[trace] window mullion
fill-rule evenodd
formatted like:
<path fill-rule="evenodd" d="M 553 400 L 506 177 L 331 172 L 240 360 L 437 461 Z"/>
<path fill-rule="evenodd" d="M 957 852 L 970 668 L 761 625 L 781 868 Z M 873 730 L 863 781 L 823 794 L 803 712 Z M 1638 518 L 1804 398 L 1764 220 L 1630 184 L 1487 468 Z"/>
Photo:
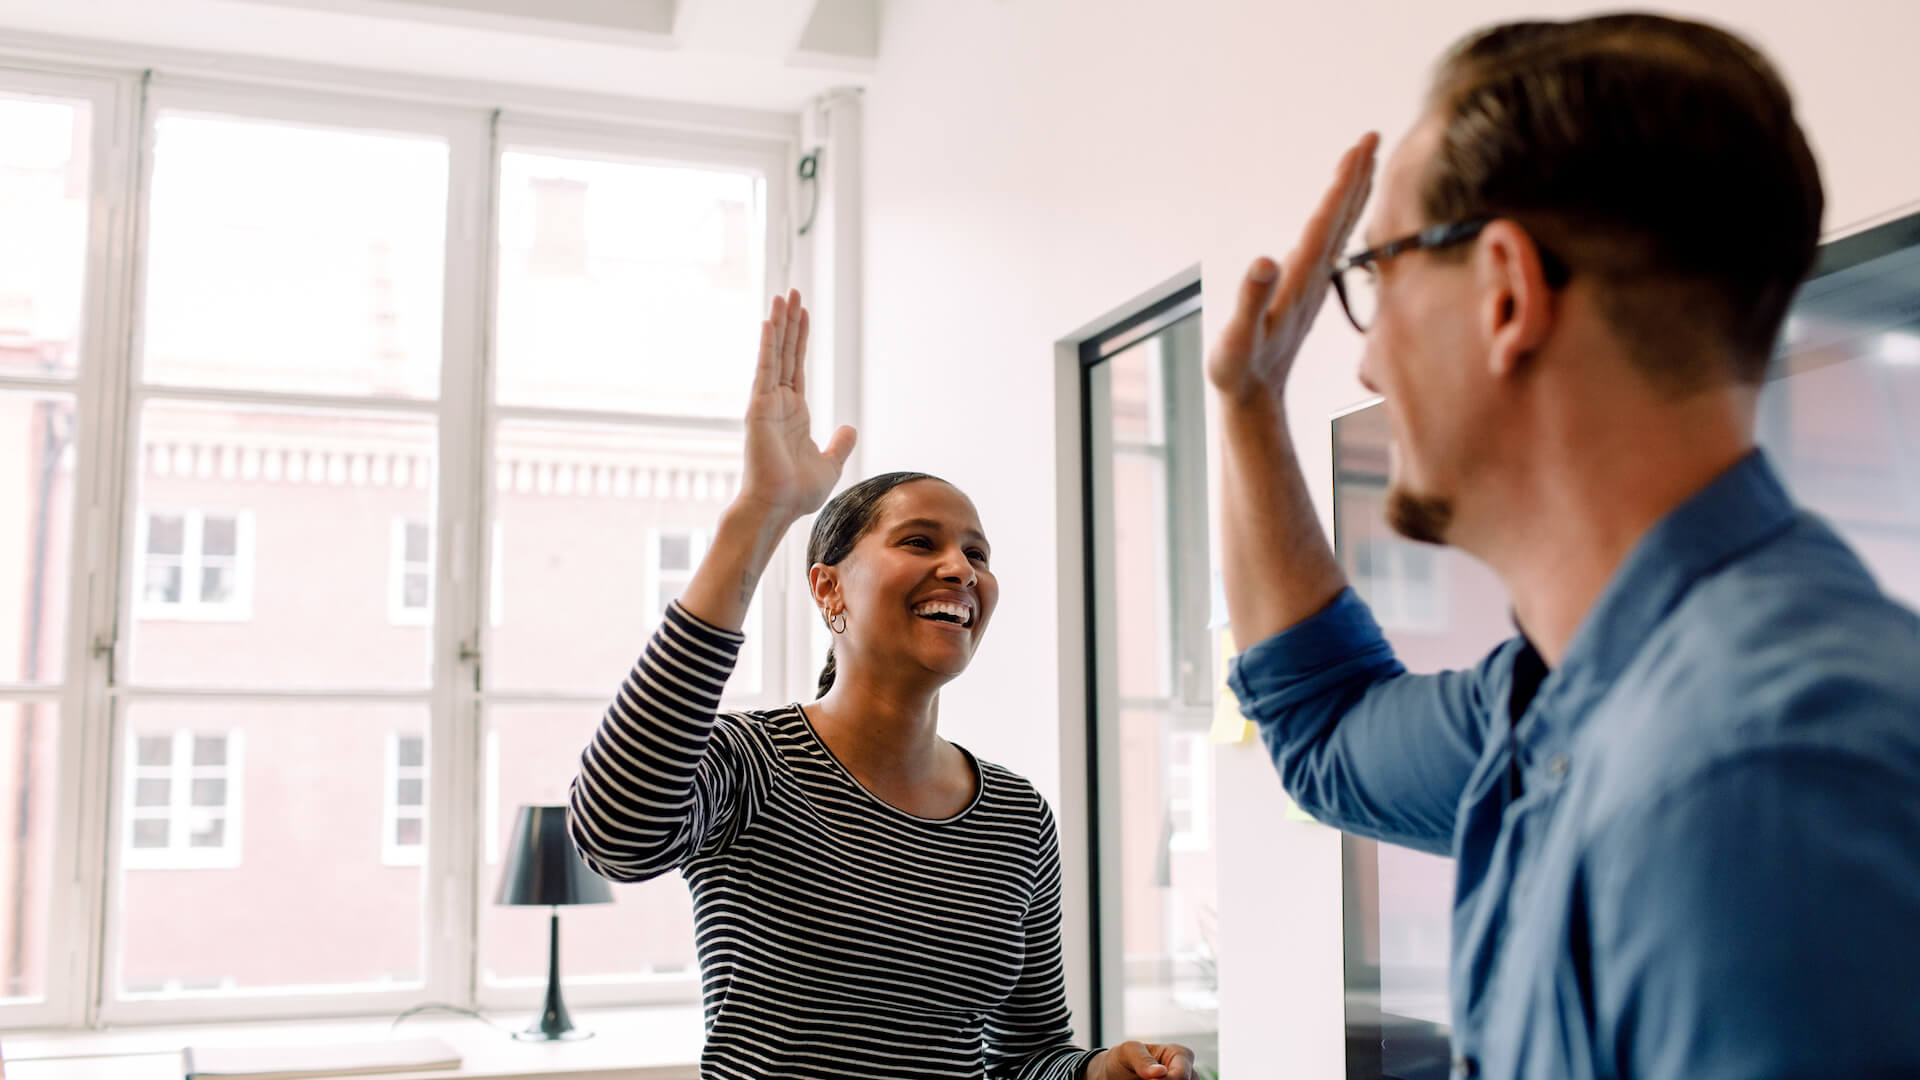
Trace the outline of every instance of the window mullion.
<path fill-rule="evenodd" d="M 493 225 L 497 160 L 493 136 L 494 118 L 477 114 L 449 134 L 450 150 L 443 314 L 438 490 L 434 527 L 429 528 L 428 599 L 433 628 L 433 693 L 425 760 L 418 774 L 423 782 L 426 974 L 429 999 L 472 1006 L 476 999 L 476 938 L 483 883 L 476 861 L 479 844 L 476 821 L 480 763 L 478 686 L 483 644 L 482 612 L 487 570 L 487 376 L 491 320 Z"/>
<path fill-rule="evenodd" d="M 195 509 L 186 513 L 184 517 L 181 564 L 182 568 L 181 603 L 184 610 L 195 611 L 203 610 L 201 591 L 203 571 L 204 510 Z"/>
<path fill-rule="evenodd" d="M 189 846 L 192 733 L 184 728 L 173 732 L 171 757 L 169 763 L 169 808 L 168 855 L 170 859 L 179 857 Z"/>

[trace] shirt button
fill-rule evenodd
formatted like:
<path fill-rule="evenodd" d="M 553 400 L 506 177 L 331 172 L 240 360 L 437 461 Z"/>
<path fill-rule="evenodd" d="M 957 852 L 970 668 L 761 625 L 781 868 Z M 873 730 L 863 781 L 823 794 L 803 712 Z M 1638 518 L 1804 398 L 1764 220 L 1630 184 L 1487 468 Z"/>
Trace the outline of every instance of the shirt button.
<path fill-rule="evenodd" d="M 1550 775 L 1556 779 L 1563 778 L 1568 771 L 1570 763 L 1566 755 L 1558 754 L 1551 759 L 1548 766 Z"/>
<path fill-rule="evenodd" d="M 1478 1069 L 1477 1062 L 1471 1056 L 1459 1055 L 1452 1062 L 1453 1075 L 1464 1080 L 1470 1080 L 1478 1075 Z"/>

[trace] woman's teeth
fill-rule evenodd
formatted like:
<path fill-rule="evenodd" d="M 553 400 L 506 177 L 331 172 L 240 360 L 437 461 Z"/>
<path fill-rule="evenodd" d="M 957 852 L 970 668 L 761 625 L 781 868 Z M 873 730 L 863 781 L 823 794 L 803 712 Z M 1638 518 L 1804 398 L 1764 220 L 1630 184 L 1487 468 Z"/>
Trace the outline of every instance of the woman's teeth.
<path fill-rule="evenodd" d="M 964 626 L 971 623 L 971 610 L 963 605 L 940 601 L 931 601 L 916 606 L 912 611 L 919 617 L 958 624 Z"/>

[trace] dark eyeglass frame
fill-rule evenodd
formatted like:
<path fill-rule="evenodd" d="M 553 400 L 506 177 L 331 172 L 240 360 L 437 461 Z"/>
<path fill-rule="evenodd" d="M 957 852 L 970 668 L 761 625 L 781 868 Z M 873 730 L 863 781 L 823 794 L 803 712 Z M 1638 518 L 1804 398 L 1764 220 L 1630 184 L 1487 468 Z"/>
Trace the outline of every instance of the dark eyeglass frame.
<path fill-rule="evenodd" d="M 1365 334 L 1369 328 L 1355 315 L 1344 280 L 1345 274 L 1356 269 L 1369 269 L 1389 258 L 1417 250 L 1436 251 L 1468 242 L 1478 236 L 1497 217 L 1483 217 L 1436 225 L 1361 252 L 1337 262 L 1331 271 L 1332 284 L 1349 321 L 1359 333 Z M 1557 290 L 1566 284 L 1571 275 L 1570 266 L 1535 240 L 1535 246 L 1542 265 L 1543 276 L 1548 287 Z"/>
<path fill-rule="evenodd" d="M 1435 225 L 1358 253 L 1337 262 L 1331 270 L 1331 280 L 1344 312 L 1356 331 L 1365 334 L 1369 328 L 1355 315 L 1344 278 L 1349 271 L 1370 269 L 1389 258 L 1417 250 L 1436 251 L 1470 241 L 1495 219 L 1488 217 Z"/>

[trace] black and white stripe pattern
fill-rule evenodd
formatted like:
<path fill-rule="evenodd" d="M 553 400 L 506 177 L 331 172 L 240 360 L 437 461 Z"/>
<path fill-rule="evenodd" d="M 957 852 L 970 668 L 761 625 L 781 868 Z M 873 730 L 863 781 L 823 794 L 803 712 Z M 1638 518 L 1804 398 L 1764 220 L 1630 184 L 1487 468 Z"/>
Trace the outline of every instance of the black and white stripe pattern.
<path fill-rule="evenodd" d="M 587 864 L 614 881 L 646 880 L 678 866 L 693 891 L 707 1030 L 701 1073 L 707 1078 L 988 1078 L 1078 1079 L 1094 1052 L 1072 1047 L 1061 954 L 1060 864 L 1054 819 L 1031 784 L 1006 769 L 975 759 L 980 790 L 965 812 L 939 822 L 913 817 L 871 796 L 828 752 L 799 706 L 763 713 L 716 715 L 720 694 L 743 637 L 710 627 L 674 604 L 585 751 L 571 795 L 571 830 Z"/>

